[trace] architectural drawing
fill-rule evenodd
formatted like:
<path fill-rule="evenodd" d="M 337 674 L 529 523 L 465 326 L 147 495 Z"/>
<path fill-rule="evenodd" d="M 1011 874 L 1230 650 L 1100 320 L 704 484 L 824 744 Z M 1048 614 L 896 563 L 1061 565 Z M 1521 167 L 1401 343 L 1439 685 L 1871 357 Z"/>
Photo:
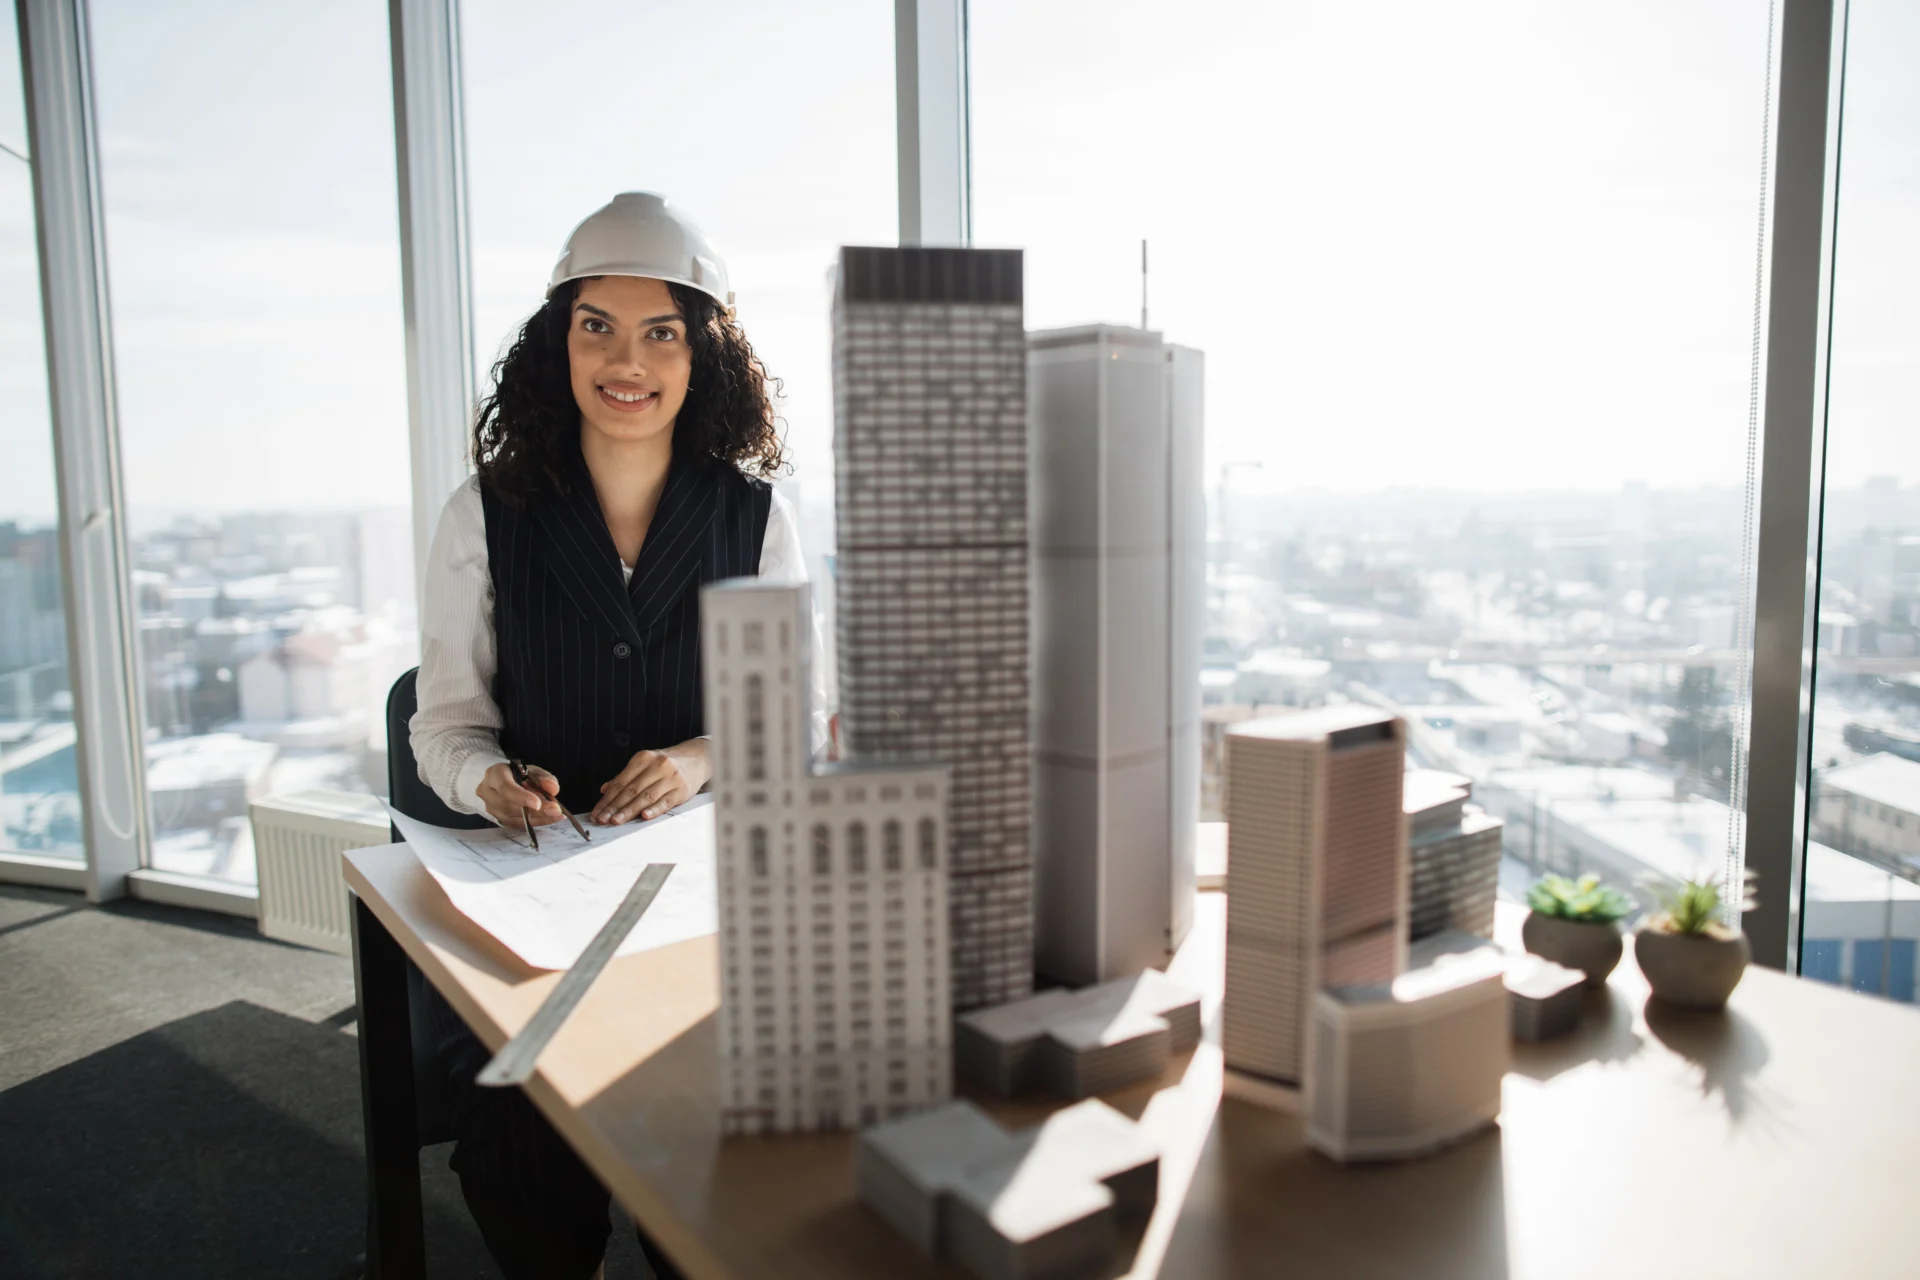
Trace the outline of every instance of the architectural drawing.
<path fill-rule="evenodd" d="M 714 933 L 716 917 L 713 859 L 715 812 L 706 797 L 700 797 L 659 818 L 602 832 L 589 844 L 562 822 L 548 827 L 537 852 L 512 828 L 456 829 L 435 827 L 388 808 L 393 823 L 452 904 L 531 966 L 547 969 L 570 969 L 648 863 L 675 863 L 677 868 L 644 916 L 615 952 L 625 955 Z"/>
<path fill-rule="evenodd" d="M 1200 652 L 1204 602 L 1204 500 L 1201 465 L 1203 359 L 1200 352 L 1164 343 L 1159 333 L 1130 328 L 1094 326 L 1034 333 L 1028 336 L 1034 564 L 1036 965 L 1041 974 L 1071 984 L 1098 982 L 1165 963 L 1190 927 L 1200 782 Z"/>
<path fill-rule="evenodd" d="M 1031 751 L 1029 737 L 1029 579 L 1026 355 L 1019 251 L 917 248 L 843 248 L 833 313 L 837 538 L 836 593 L 841 726 L 848 748 L 858 758 L 894 761 L 943 760 L 951 765 L 951 940 L 954 1007 L 966 1010 L 1027 995 L 1032 981 Z"/>
<path fill-rule="evenodd" d="M 947 770 L 938 764 L 814 764 L 809 755 L 811 610 L 807 586 L 738 578 L 703 589 L 701 615 L 706 717 L 713 744 L 721 983 L 719 1030 L 722 1124 L 728 1134 L 854 1128 L 942 1102 L 951 1094 L 951 1024 L 947 882 Z"/>

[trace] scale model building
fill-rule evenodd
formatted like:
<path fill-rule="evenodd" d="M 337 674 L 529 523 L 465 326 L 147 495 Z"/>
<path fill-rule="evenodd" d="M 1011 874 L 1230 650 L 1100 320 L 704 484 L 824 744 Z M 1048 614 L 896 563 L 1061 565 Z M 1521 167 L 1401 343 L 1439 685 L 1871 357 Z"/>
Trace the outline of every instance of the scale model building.
<path fill-rule="evenodd" d="M 1004 1005 L 963 1015 L 956 1021 L 955 1054 L 958 1071 L 990 1093 L 1001 1098 L 1041 1088 L 1069 1098 L 1080 1098 L 1158 1075 L 1173 1057 L 1193 1049 L 1202 1035 L 1199 995 L 1157 970 L 1147 970 L 1135 976 L 1079 990 L 1051 990 Z"/>
<path fill-rule="evenodd" d="M 1000 1003 L 1030 993 L 1033 972 L 1026 345 L 1022 309 L 1022 258 L 1018 250 L 848 247 L 840 255 L 833 318 L 837 535 L 836 602 L 841 727 L 851 752 L 868 760 L 947 760 L 951 766 L 950 888 L 953 1003 L 960 1010 Z"/>
<path fill-rule="evenodd" d="M 1510 1061 L 1509 999 L 1504 979 L 1506 956 L 1486 940 L 1449 930 L 1431 937 L 1414 950 L 1409 968 L 1388 983 L 1331 988 L 1317 993 L 1314 1061 L 1305 1096 L 1308 1144 L 1336 1159 L 1349 1162 L 1411 1157 L 1441 1148 L 1495 1121 L 1500 1113 L 1503 1079 Z"/>
<path fill-rule="evenodd" d="M 1506 973 L 1505 981 L 1511 1004 L 1511 1031 L 1514 1039 L 1529 1042 L 1540 1042 L 1556 1038 L 1573 1030 L 1579 1023 L 1584 1002 L 1585 974 L 1531 954 L 1512 958 Z"/>
<path fill-rule="evenodd" d="M 1038 1280 L 1043 1277 L 1078 1275 L 1112 1257 L 1123 1224 L 1148 1219 L 1158 1198 L 1159 1151 L 1129 1119 L 1093 1098 L 1055 1112 L 1034 1129 L 1009 1134 L 971 1103 L 958 1102 L 862 1131 L 856 1151 L 856 1182 L 861 1199 L 930 1258 L 951 1258 L 985 1280 Z"/>
<path fill-rule="evenodd" d="M 1199 351 L 1166 344 L 1156 332 L 1104 325 L 1033 333 L 1028 337 L 1032 472 L 1036 966 L 1040 973 L 1070 985 L 1104 981 L 1167 962 L 1191 925 L 1200 781 L 1200 655 L 1204 597 L 1204 501 L 1201 468 L 1203 358 Z"/>
<path fill-rule="evenodd" d="M 951 1020 L 946 877 L 947 770 L 936 764 L 815 765 L 810 757 L 811 615 L 807 586 L 738 578 L 703 589 L 701 615 L 706 717 L 713 741 L 721 1000 L 718 1022 L 722 1125 L 729 1134 L 852 1128 L 939 1103 L 951 1096 Z"/>
<path fill-rule="evenodd" d="M 1403 806 L 1409 823 L 1410 863 L 1410 937 L 1417 940 L 1450 928 L 1487 938 L 1493 933 L 1504 822 L 1469 804 L 1473 781 L 1461 774 L 1416 768 L 1405 775 Z"/>
<path fill-rule="evenodd" d="M 1407 825 L 1402 814 L 1405 726 L 1398 718 L 1370 707 L 1344 705 L 1242 723 L 1227 735 L 1228 898 L 1222 1038 L 1230 1089 L 1240 1077 L 1246 1096 L 1259 1097 L 1266 1088 L 1299 1089 L 1304 1080 L 1315 997 L 1322 988 L 1388 984 L 1406 966 L 1408 900 Z"/>

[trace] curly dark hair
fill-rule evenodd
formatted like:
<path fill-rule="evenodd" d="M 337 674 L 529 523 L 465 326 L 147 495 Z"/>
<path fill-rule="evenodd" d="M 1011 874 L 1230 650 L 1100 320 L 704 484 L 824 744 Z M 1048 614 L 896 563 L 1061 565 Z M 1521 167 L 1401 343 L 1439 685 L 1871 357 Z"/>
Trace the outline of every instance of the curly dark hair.
<path fill-rule="evenodd" d="M 583 280 L 564 282 L 525 322 L 493 369 L 494 391 L 480 402 L 473 429 L 472 457 L 482 483 L 497 496 L 519 507 L 540 495 L 566 492 L 564 456 L 578 446 L 581 415 L 572 390 L 567 343 L 574 303 Z M 734 319 L 707 294 L 671 282 L 668 287 L 687 325 L 691 359 L 691 382 L 674 426 L 675 456 L 712 459 L 766 479 L 777 475 L 786 462 L 772 400 L 782 385 L 767 372 Z"/>

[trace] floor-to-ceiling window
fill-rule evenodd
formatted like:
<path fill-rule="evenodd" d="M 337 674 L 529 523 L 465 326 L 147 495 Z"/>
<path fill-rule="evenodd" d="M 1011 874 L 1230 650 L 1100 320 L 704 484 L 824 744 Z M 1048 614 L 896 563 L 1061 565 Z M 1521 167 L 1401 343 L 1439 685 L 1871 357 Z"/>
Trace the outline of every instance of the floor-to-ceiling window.
<path fill-rule="evenodd" d="M 247 802 L 269 792 L 315 787 L 385 790 L 384 692 L 417 653 L 409 512 L 409 464 L 387 9 L 379 0 L 288 6 L 235 5 L 212 0 L 94 0 L 89 9 L 130 552 L 138 620 L 153 866 L 244 881 L 255 878 Z"/>
<path fill-rule="evenodd" d="M 6 460 L 0 467 L 0 852 L 79 860 L 84 852 L 76 778 L 76 734 L 68 676 L 55 479 L 37 253 L 32 174 L 15 12 L 10 5 L 0 17 L 0 455 Z"/>
<path fill-rule="evenodd" d="M 803 545 L 823 608 L 831 608 L 827 559 L 833 544 L 829 273 L 841 245 L 897 242 L 893 6 L 885 0 L 846 0 L 800 5 L 764 0 L 721 6 L 634 6 L 470 0 L 461 10 L 478 367 L 482 382 L 519 324 L 540 304 L 550 272 L 573 225 L 621 191 L 652 191 L 666 196 L 696 220 L 727 258 L 741 326 L 783 389 L 779 409 L 794 471 L 781 485 L 798 507 Z"/>
<path fill-rule="evenodd" d="M 975 242 L 1025 247 L 1029 326 L 1140 322 L 1142 239 L 1148 240 L 1147 324 L 1205 353 L 1210 537 L 1204 716 L 1211 764 L 1227 724 L 1265 709 L 1353 699 L 1397 708 L 1409 720 L 1412 763 L 1470 779 L 1475 800 L 1504 821 L 1509 886 L 1538 871 L 1597 871 L 1649 902 L 1643 876 L 1722 875 L 1729 841 L 1730 759 L 1742 665 L 1742 555 L 1769 40 L 1767 4 L 1282 5 L 1213 0 L 1172 7 L 1132 0 L 1045 4 L 976 0 L 971 7 Z"/>
<path fill-rule="evenodd" d="M 1892 0 L 1853 0 L 1848 9 L 1835 219 L 1825 466 L 1802 943 L 1802 974 L 1912 1003 L 1920 925 L 1920 74 L 1920 9 Z"/>

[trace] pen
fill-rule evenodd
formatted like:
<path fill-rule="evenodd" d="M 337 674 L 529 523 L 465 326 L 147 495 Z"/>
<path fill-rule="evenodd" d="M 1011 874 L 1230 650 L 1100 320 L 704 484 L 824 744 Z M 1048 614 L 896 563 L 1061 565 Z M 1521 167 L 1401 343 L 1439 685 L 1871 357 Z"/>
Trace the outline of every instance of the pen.
<path fill-rule="evenodd" d="M 586 830 L 573 813 L 555 796 L 554 801 L 563 815 L 584 841 L 591 842 L 591 833 Z M 519 759 L 511 759 L 508 764 L 517 784 L 531 789 L 532 785 L 527 769 Z M 533 847 L 538 848 L 537 839 Z M 529 823 L 529 832 L 531 837 L 531 828 Z"/>

